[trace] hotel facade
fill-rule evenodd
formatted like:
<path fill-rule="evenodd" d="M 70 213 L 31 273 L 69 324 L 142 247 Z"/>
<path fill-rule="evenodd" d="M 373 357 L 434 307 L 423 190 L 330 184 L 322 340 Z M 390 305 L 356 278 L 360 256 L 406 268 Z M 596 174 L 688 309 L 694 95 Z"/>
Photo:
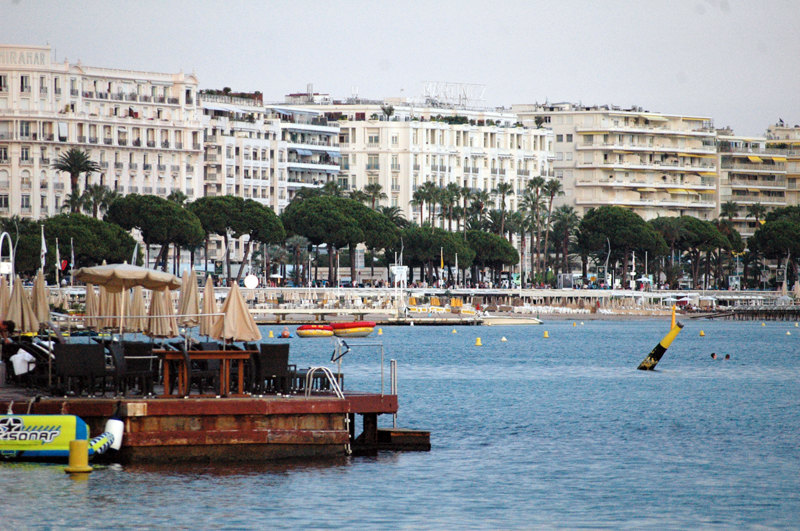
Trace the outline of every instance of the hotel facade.
<path fill-rule="evenodd" d="M 78 63 L 53 62 L 50 47 L 0 45 L 0 214 L 36 218 L 58 215 L 70 191 L 69 175 L 52 170 L 51 164 L 69 148 L 79 148 L 89 152 L 91 159 L 99 163 L 102 172 L 90 176 L 89 184 L 102 184 L 120 193 L 156 194 L 165 197 L 174 191 L 181 191 L 191 199 L 202 195 L 200 170 L 203 158 L 202 131 L 197 103 L 197 79 L 194 74 L 167 74 L 89 67 Z"/>

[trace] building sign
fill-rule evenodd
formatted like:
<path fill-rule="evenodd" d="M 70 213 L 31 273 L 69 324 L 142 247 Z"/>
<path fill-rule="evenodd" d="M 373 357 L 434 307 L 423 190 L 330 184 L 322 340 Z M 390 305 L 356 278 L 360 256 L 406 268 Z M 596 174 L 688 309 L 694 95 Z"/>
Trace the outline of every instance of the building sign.
<path fill-rule="evenodd" d="M 43 66 L 48 64 L 47 59 L 48 52 L 39 50 L 30 50 L 20 49 L 14 50 L 0 49 L 0 65 L 38 65 Z"/>

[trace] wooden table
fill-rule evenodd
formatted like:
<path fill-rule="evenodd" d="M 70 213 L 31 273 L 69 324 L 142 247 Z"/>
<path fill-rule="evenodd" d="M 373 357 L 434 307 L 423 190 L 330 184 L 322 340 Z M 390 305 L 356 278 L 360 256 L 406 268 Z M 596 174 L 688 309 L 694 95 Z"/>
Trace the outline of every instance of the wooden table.
<path fill-rule="evenodd" d="M 243 360 L 249 360 L 254 351 L 228 350 L 205 351 L 191 350 L 187 352 L 191 361 L 212 360 L 220 360 L 220 396 L 230 396 L 231 361 L 238 362 L 238 396 L 245 396 L 243 392 L 244 380 L 244 373 Z M 164 362 L 178 362 L 178 396 L 188 396 L 190 391 L 190 376 L 191 368 L 185 366 L 185 360 L 182 352 L 169 350 L 153 350 L 154 354 L 158 355 Z M 163 363 L 164 393 L 165 398 L 171 396 L 169 386 L 169 363 Z"/>

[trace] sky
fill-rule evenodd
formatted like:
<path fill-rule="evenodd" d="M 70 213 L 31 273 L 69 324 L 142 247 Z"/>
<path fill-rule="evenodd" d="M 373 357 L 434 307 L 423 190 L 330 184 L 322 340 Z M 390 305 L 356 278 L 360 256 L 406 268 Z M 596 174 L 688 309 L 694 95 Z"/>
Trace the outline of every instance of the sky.
<path fill-rule="evenodd" d="M 203 88 L 263 91 L 265 102 L 281 102 L 285 94 L 306 91 L 307 83 L 339 100 L 356 94 L 367 99 L 422 96 L 423 82 L 443 82 L 485 85 L 485 105 L 495 107 L 526 103 L 571 101 L 589 105 L 639 106 L 648 111 L 713 117 L 716 127 L 731 126 L 738 135 L 764 135 L 767 127 L 781 119 L 789 125 L 800 124 L 800 3 L 795 0 L 634 0 L 630 1 L 520 0 L 515 2 L 458 0 L 422 1 L 308 1 L 202 0 L 192 1 L 0 0 L 0 40 L 3 44 L 50 45 L 57 60 L 82 61 L 83 65 L 155 72 L 195 71 Z"/>

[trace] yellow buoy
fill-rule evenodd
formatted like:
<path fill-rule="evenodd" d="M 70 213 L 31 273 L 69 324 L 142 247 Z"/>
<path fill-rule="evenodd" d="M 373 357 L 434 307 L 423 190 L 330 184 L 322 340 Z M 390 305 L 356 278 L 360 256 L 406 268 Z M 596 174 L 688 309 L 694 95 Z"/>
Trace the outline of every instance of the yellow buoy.
<path fill-rule="evenodd" d="M 704 337 L 705 335 L 704 331 L 701 330 L 699 334 L 701 336 L 699 337 Z"/>
<path fill-rule="evenodd" d="M 456 329 L 454 329 L 453 328 L 452 333 L 455 334 L 457 333 Z"/>
<path fill-rule="evenodd" d="M 74 440 L 69 442 L 69 465 L 64 469 L 66 473 L 75 474 L 83 474 L 92 472 L 92 467 L 88 465 L 88 440 Z"/>
<path fill-rule="evenodd" d="M 479 337 L 477 337 L 476 341 L 475 346 L 482 346 L 481 338 Z"/>
<path fill-rule="evenodd" d="M 798 327 L 799 326 L 798 323 L 794 323 L 796 324 L 793 326 Z"/>
<path fill-rule="evenodd" d="M 274 338 L 274 335 L 272 330 L 269 331 L 269 336 L 267 337 L 271 338 Z"/>
<path fill-rule="evenodd" d="M 765 322 L 764 324 L 762 321 L 761 326 L 765 326 Z"/>
<path fill-rule="evenodd" d="M 379 328 L 378 331 L 378 335 L 383 335 L 382 328 Z"/>
<path fill-rule="evenodd" d="M 507 342 L 507 339 L 504 337 L 502 337 L 500 341 L 503 342 Z"/>
<path fill-rule="evenodd" d="M 573 322 L 573 327 L 576 327 L 577 325 L 577 323 Z"/>
<path fill-rule="evenodd" d="M 544 333 L 543 337 L 545 338 L 549 338 L 549 334 L 548 331 L 544 331 Z"/>

